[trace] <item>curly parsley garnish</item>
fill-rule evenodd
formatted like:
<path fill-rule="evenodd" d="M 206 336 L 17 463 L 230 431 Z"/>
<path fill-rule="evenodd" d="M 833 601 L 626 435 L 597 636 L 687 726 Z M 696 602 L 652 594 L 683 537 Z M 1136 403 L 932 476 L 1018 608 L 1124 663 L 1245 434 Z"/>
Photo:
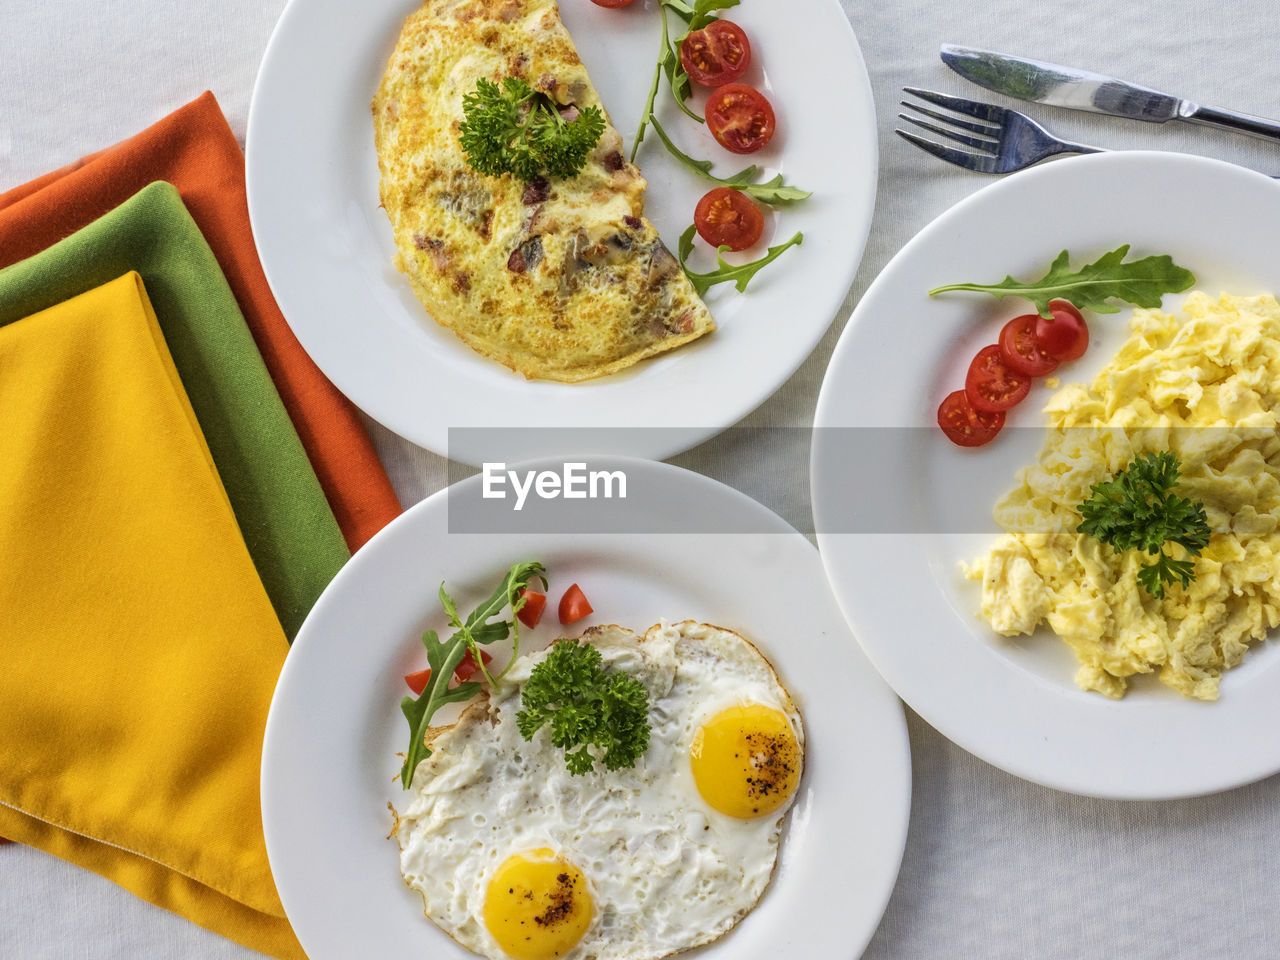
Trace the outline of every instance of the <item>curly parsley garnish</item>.
<path fill-rule="evenodd" d="M 463 96 L 464 119 L 460 127 L 460 143 L 473 170 L 496 177 L 508 172 L 527 183 L 541 175 L 564 178 L 575 176 L 581 169 L 606 128 L 603 112 L 596 105 L 578 109 L 575 119 L 566 120 L 558 104 L 546 94 L 535 90 L 519 77 L 505 77 L 501 84 L 485 78 L 478 79 L 476 90 Z"/>
<path fill-rule="evenodd" d="M 484 666 L 479 644 L 489 644 L 513 636 L 513 662 L 519 651 L 519 621 L 492 620 L 509 605 L 513 614 L 518 613 L 525 601 L 519 591 L 536 578 L 545 586 L 544 566 L 537 562 L 520 562 L 513 565 L 492 595 L 463 621 L 459 618 L 456 603 L 440 584 L 439 599 L 455 630 L 447 641 L 440 641 L 436 632 L 428 629 L 422 636 L 431 672 L 423 692 L 416 698 L 405 696 L 400 706 L 410 726 L 411 739 L 401 772 L 401 784 L 408 789 L 419 763 L 431 754 L 424 741 L 431 717 L 444 704 L 470 700 L 482 688 L 480 682 L 468 681 L 450 687 L 454 671 L 468 651 L 490 685 L 497 683 Z"/>
<path fill-rule="evenodd" d="M 623 672 L 608 672 L 600 668 L 601 654 L 594 646 L 563 639 L 554 645 L 547 657 L 532 670 L 522 692 L 522 708 L 516 715 L 518 729 L 526 741 L 545 724 L 550 723 L 553 745 L 565 750 L 566 767 L 576 776 L 591 771 L 596 758 L 588 749 L 594 746 L 607 771 L 632 766 L 648 746 L 650 731 L 648 716 L 648 693 L 641 681 Z"/>
<path fill-rule="evenodd" d="M 1178 580 L 1184 589 L 1195 579 L 1194 565 L 1191 559 L 1177 560 L 1163 552 L 1164 544 L 1170 541 L 1181 545 L 1190 557 L 1198 556 L 1209 541 L 1210 533 L 1203 504 L 1168 492 L 1177 485 L 1181 469 L 1180 459 L 1172 451 L 1141 454 L 1112 479 L 1093 485 L 1090 498 L 1077 508 L 1083 519 L 1077 530 L 1119 550 L 1139 549 L 1158 557 L 1154 563 L 1143 565 L 1137 580 L 1154 598 L 1163 598 L 1166 585 Z"/>

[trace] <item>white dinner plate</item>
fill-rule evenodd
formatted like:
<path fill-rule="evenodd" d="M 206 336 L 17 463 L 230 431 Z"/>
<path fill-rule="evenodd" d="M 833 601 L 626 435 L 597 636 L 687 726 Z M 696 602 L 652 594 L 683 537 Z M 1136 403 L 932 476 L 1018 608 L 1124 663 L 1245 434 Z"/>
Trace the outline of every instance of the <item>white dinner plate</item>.
<path fill-rule="evenodd" d="M 910 753 L 900 703 L 861 654 L 832 598 L 815 547 L 767 509 L 727 486 L 674 466 L 641 460 L 594 460 L 591 466 L 625 470 L 629 487 L 671 504 L 662 521 L 683 520 L 692 531 L 754 529 L 755 533 L 465 535 L 449 533 L 449 497 L 475 491 L 479 476 L 440 492 L 406 512 L 360 550 L 325 590 L 291 647 L 271 706 L 263 754 L 262 803 L 268 853 L 283 906 L 311 960 L 385 956 L 460 958 L 472 957 L 423 917 L 421 898 L 402 883 L 388 804 L 407 805 L 397 777 L 409 734 L 399 704 L 406 691 L 402 675 L 425 665 L 420 633 L 446 627 L 435 593 L 443 580 L 464 612 L 489 593 L 516 559 L 541 559 L 551 580 L 547 613 L 538 629 L 522 632 L 522 649 L 537 649 L 564 632 L 575 636 L 588 625 L 613 622 L 642 631 L 660 620 L 694 619 L 735 629 L 759 646 L 775 665 L 805 718 L 806 762 L 796 802 L 788 816 L 778 869 L 761 902 L 738 927 L 698 956 L 731 958 L 855 957 L 871 938 L 892 889 L 904 847 L 910 804 Z M 556 598 L 575 581 L 586 593 L 596 613 L 567 629 L 556 624 Z M 614 519 L 619 530 L 643 528 L 647 522 L 620 499 Z"/>
<path fill-rule="evenodd" d="M 423 447 L 449 455 L 449 427 L 605 428 L 588 443 L 556 430 L 503 431 L 493 438 L 500 449 L 452 451 L 455 460 L 512 460 L 590 450 L 662 459 L 677 454 L 741 419 L 780 387 L 811 351 L 834 318 L 851 283 L 871 224 L 877 173 L 876 130 L 868 75 L 849 22 L 836 0 L 791 0 L 784 15 L 772 0 L 746 0 L 728 13 L 751 34 L 754 62 L 744 79 L 767 92 L 778 113 L 778 133 L 768 147 L 751 157 L 737 157 L 718 147 L 702 126 L 678 114 L 664 85 L 658 101 L 664 129 L 692 155 L 712 159 L 721 177 L 754 163 L 813 193 L 811 199 L 766 214 L 766 234 L 750 257 L 802 230 L 805 241 L 757 275 L 743 295 L 725 283 L 712 288 L 706 299 L 720 327 L 714 334 L 607 378 L 576 384 L 530 381 L 475 353 L 430 319 L 392 263 L 393 237 L 379 198 L 370 103 L 404 18 L 418 6 L 417 0 L 290 0 L 270 40 L 254 90 L 247 133 L 248 200 L 254 234 L 271 288 L 302 345 L 336 386 L 376 421 Z M 583 0 L 565 0 L 561 12 L 615 125 L 630 147 L 656 63 L 660 32 L 655 0 L 612 11 Z M 650 131 L 636 159 L 649 182 L 645 210 L 671 249 L 690 222 L 697 199 L 712 186 L 675 162 Z M 711 270 L 715 259 L 700 241 L 690 268 Z"/>
<path fill-rule="evenodd" d="M 812 491 L 819 546 L 837 599 L 868 656 L 903 699 L 942 734 L 989 762 L 1028 780 L 1080 794 L 1135 799 L 1195 795 L 1240 785 L 1280 770 L 1280 652 L 1273 640 L 1254 646 L 1241 666 L 1224 675 L 1219 702 L 1188 700 L 1150 676 L 1135 678 L 1125 699 L 1112 701 L 1074 686 L 1075 658 L 1047 629 L 1030 638 L 1001 639 L 979 617 L 979 584 L 962 580 L 958 564 L 978 557 L 998 534 L 990 509 L 1013 484 L 1017 468 L 1034 460 L 1045 438 L 1040 428 L 1048 389 L 1040 380 L 1030 397 L 1009 414 L 1006 432 L 986 447 L 964 450 L 947 441 L 936 426 L 936 410 L 944 395 L 962 386 L 969 358 L 995 337 L 1005 320 L 1030 309 L 1026 301 L 959 293 L 929 298 L 925 291 L 947 283 L 1039 277 L 1064 247 L 1076 268 L 1127 242 L 1134 257 L 1165 252 L 1196 275 L 1199 290 L 1245 294 L 1280 291 L 1280 186 L 1265 176 L 1225 163 L 1176 153 L 1131 152 L 1066 159 L 994 182 L 935 219 L 899 252 L 869 288 L 837 345 L 819 397 L 812 460 Z M 1091 345 L 1085 357 L 1055 372 L 1062 382 L 1090 381 L 1125 337 L 1130 310 L 1090 317 Z M 853 483 L 844 468 L 851 444 L 864 444 L 882 456 Z M 1165 296 L 1164 309 L 1176 309 L 1183 297 Z"/>

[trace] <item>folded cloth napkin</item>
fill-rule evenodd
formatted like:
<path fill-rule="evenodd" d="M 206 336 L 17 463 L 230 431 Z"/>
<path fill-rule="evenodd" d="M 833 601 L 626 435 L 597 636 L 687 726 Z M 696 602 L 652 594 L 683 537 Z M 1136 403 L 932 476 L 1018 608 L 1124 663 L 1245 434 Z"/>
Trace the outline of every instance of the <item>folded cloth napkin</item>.
<path fill-rule="evenodd" d="M 271 294 L 252 237 L 247 210 L 243 155 L 212 93 L 207 93 L 128 140 L 0 195 L 0 268 L 31 256 L 115 208 L 151 181 L 168 180 L 177 188 L 221 266 L 352 551 L 398 514 L 401 507 L 356 409 L 327 380 L 294 337 Z"/>
<path fill-rule="evenodd" d="M 141 897 L 254 949 L 282 959 L 305 957 L 286 920 L 269 871 L 259 807 L 259 769 L 266 714 L 288 646 L 257 574 L 138 274 L 129 273 L 64 303 L 0 327 L 0 648 L 0 701 L 0 832 L 104 875 Z"/>
<path fill-rule="evenodd" d="M 135 269 L 143 276 L 176 367 L 204 434 L 255 565 L 287 636 L 291 639 L 320 593 L 350 553 L 309 461 L 217 263 L 175 189 L 165 182 L 148 186 L 108 214 L 47 249 L 0 272 L 0 326 L 46 308 Z"/>

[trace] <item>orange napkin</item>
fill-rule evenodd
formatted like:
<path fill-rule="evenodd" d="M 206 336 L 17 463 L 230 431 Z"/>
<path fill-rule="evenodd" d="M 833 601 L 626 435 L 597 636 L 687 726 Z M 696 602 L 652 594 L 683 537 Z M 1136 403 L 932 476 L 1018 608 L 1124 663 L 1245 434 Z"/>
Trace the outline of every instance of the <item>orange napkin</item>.
<path fill-rule="evenodd" d="M 0 329 L 0 648 L 5 651 L 0 690 L 0 829 L 10 837 L 92 870 L 141 897 L 243 944 L 285 960 L 304 957 L 284 914 L 269 870 L 258 800 L 262 739 L 272 692 L 289 647 L 257 573 L 138 274 L 132 273 Z"/>
<path fill-rule="evenodd" d="M 118 206 L 153 180 L 173 182 L 216 257 L 237 300 L 349 546 L 353 552 L 402 510 L 355 407 L 333 387 L 298 343 L 271 294 L 254 245 L 247 211 L 243 155 L 212 93 L 207 93 L 128 140 L 0 195 L 0 268 L 34 255 Z"/>

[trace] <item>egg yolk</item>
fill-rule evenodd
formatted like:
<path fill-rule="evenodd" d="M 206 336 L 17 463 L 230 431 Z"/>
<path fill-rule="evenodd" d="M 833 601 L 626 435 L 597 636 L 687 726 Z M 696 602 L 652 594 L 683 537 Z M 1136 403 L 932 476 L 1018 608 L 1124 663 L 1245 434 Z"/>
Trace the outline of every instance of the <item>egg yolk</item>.
<path fill-rule="evenodd" d="M 543 848 L 513 855 L 499 866 L 487 888 L 483 910 L 485 925 L 504 952 L 516 960 L 550 960 L 564 955 L 579 941 L 591 923 L 592 903 L 583 874 L 575 865 Z"/>
<path fill-rule="evenodd" d="M 729 816 L 746 819 L 771 813 L 783 806 L 796 790 L 800 774 L 800 749 L 788 718 L 779 710 L 760 704 L 730 707 L 712 716 L 695 734 L 690 750 L 692 773 L 701 796 L 714 809 Z"/>

